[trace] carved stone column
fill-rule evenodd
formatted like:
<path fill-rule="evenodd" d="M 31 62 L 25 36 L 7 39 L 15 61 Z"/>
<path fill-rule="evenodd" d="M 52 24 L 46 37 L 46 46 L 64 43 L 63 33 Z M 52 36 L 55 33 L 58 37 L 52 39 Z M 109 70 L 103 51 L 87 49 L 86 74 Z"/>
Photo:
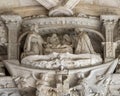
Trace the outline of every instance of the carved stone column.
<path fill-rule="evenodd" d="M 68 77 L 68 70 L 63 70 L 65 71 L 59 72 L 60 71 L 56 72 L 57 74 L 56 73 L 57 77 L 56 80 L 57 78 L 57 93 L 58 95 L 56 96 L 69 96 L 69 88 L 70 90 L 69 85 L 69 80 L 67 79 Z M 65 80 L 62 78 L 67 78 Z"/>
<path fill-rule="evenodd" d="M 103 24 L 105 28 L 105 37 L 106 39 L 104 43 L 104 56 L 105 62 L 112 60 L 115 58 L 115 53 L 116 45 L 118 45 L 114 42 L 113 37 L 114 29 L 119 17 L 115 15 L 103 15 L 102 14 L 101 19 L 103 22 Z"/>
<path fill-rule="evenodd" d="M 2 15 L 1 17 L 5 22 L 6 25 L 8 29 L 8 59 L 17 59 L 18 57 L 18 45 L 17 41 L 18 37 L 18 33 L 20 29 L 20 27 L 22 20 L 20 16 L 16 15 Z"/>

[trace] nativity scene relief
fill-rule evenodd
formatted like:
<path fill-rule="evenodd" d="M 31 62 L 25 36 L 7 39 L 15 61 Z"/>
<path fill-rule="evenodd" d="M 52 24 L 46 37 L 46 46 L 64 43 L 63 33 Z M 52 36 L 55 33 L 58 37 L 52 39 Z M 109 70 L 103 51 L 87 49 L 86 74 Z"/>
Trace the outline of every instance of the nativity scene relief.
<path fill-rule="evenodd" d="M 29 32 L 25 41 L 23 53 L 21 55 L 22 59 L 21 63 L 27 65 L 32 66 L 36 68 L 42 68 L 53 69 L 55 68 L 60 69 L 65 67 L 66 68 L 71 69 L 78 68 L 88 65 L 94 65 L 99 64 L 103 62 L 100 54 L 95 52 L 89 36 L 88 36 L 87 32 L 83 32 L 79 29 L 81 28 L 73 28 L 73 32 L 66 32 L 65 33 L 63 29 L 61 33 L 63 34 L 57 33 L 52 33 L 44 35 L 42 35 L 39 31 L 39 27 L 36 25 L 34 25 L 30 28 L 32 29 L 31 31 L 33 32 Z"/>
<path fill-rule="evenodd" d="M 25 7 L 28 4 L 23 5 L 21 12 L 19 8 L 17 9 L 10 9 L 13 11 L 0 13 L 0 76 L 0 96 L 120 96 L 120 33 L 120 18 L 118 10 L 114 11 L 110 8 L 117 8 L 115 6 L 117 3 L 114 2 L 114 7 L 110 5 L 112 4 L 105 5 L 106 11 L 102 6 L 99 0 L 100 6 L 97 1 L 91 3 L 86 1 L 76 0 L 34 0 L 32 1 L 28 1 L 29 3 L 35 1 L 32 5 Z M 95 5 L 95 9 L 91 6 Z M 25 9 L 28 8 L 28 10 Z"/>

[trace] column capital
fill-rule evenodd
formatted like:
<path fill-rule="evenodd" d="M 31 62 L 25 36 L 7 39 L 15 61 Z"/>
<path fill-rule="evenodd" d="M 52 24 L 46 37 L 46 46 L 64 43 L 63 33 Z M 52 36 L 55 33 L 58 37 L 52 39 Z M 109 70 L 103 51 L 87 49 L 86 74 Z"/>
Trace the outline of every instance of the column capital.
<path fill-rule="evenodd" d="M 5 21 L 6 24 L 11 23 L 22 23 L 22 19 L 21 16 L 17 15 L 1 15 L 2 20 Z"/>
<path fill-rule="evenodd" d="M 105 27 L 109 28 L 113 27 L 112 30 L 114 28 L 119 18 L 119 16 L 115 15 L 101 15 L 101 19 Z"/>
<path fill-rule="evenodd" d="M 119 16 L 117 15 L 101 15 L 100 18 L 103 22 L 117 22 L 119 18 Z"/>
<path fill-rule="evenodd" d="M 116 24 L 119 18 L 119 16 L 117 15 L 101 15 L 101 20 L 103 23 L 104 27 L 110 31 L 110 30 L 113 31 Z M 106 29 L 106 31 L 107 31 L 107 30 Z"/>

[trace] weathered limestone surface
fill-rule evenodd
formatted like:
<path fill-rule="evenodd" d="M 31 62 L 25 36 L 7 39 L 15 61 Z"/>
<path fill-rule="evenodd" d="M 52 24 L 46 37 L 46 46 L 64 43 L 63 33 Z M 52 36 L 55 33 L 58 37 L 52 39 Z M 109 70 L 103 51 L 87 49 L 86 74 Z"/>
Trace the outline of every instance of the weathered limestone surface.
<path fill-rule="evenodd" d="M 27 0 L 29 1 L 23 0 L 9 0 L 11 1 L 7 0 L 1 0 L 0 3 L 0 9 L 7 8 L 15 7 L 19 7 L 30 6 L 37 5 L 37 2 L 34 0 Z"/>
<path fill-rule="evenodd" d="M 78 1 L 72 0 L 68 0 L 71 1 L 65 4 L 66 5 L 68 9 L 68 4 L 70 4 L 69 7 L 69 9 L 71 5 L 71 8 L 77 13 L 81 13 L 79 12 L 86 14 L 95 15 L 99 16 L 100 14 L 111 13 L 119 14 L 120 15 L 119 7 L 120 3 L 120 1 L 118 0 L 79 0 L 81 1 L 77 0 Z M 36 1 L 38 0 L 11 0 L 12 1 L 6 0 L 1 0 L 0 7 L 0 11 L 1 9 L 0 13 L 5 13 L 9 12 L 10 14 L 10 12 L 14 13 L 19 14 L 24 17 L 27 16 L 36 15 L 40 14 L 41 15 L 45 15 L 47 14 L 47 10 L 42 6 L 40 5 L 44 4 L 42 5 L 48 5 L 44 2 L 42 4 L 40 4 Z M 54 1 L 53 4 L 54 6 L 54 2 L 60 3 L 59 2 L 59 0 L 53 0 Z M 64 3 L 64 0 L 60 0 L 60 2 Z M 53 1 L 52 0 L 48 0 L 48 2 L 49 2 Z M 71 2 L 75 2 L 73 4 L 71 3 L 70 2 Z M 43 1 L 46 1 L 47 3 L 47 0 L 43 0 Z M 39 0 L 41 2 L 42 0 Z M 74 5 L 78 4 L 77 5 L 77 6 Z M 73 7 L 74 6 L 76 7 Z"/>
<path fill-rule="evenodd" d="M 120 9 L 120 0 L 10 0 L 1 0 L 0 3 L 0 67 L 0 96 L 119 96 L 120 94 L 120 58 Z"/>

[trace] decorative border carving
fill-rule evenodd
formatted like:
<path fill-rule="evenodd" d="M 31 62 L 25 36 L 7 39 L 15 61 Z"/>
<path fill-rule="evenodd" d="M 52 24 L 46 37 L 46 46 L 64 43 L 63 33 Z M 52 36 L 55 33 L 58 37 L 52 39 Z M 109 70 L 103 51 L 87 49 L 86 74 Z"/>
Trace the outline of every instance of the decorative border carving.
<path fill-rule="evenodd" d="M 53 17 L 55 18 L 50 17 L 48 18 L 40 18 L 36 19 L 26 20 L 23 22 L 23 26 L 27 27 L 33 25 L 33 24 L 37 24 L 42 28 L 47 27 L 58 26 L 62 26 L 63 28 L 63 24 L 66 28 L 67 26 L 72 27 L 70 26 L 74 27 L 87 26 L 88 28 L 99 29 L 100 25 L 100 21 L 95 19 L 84 18 L 76 17 Z"/>

